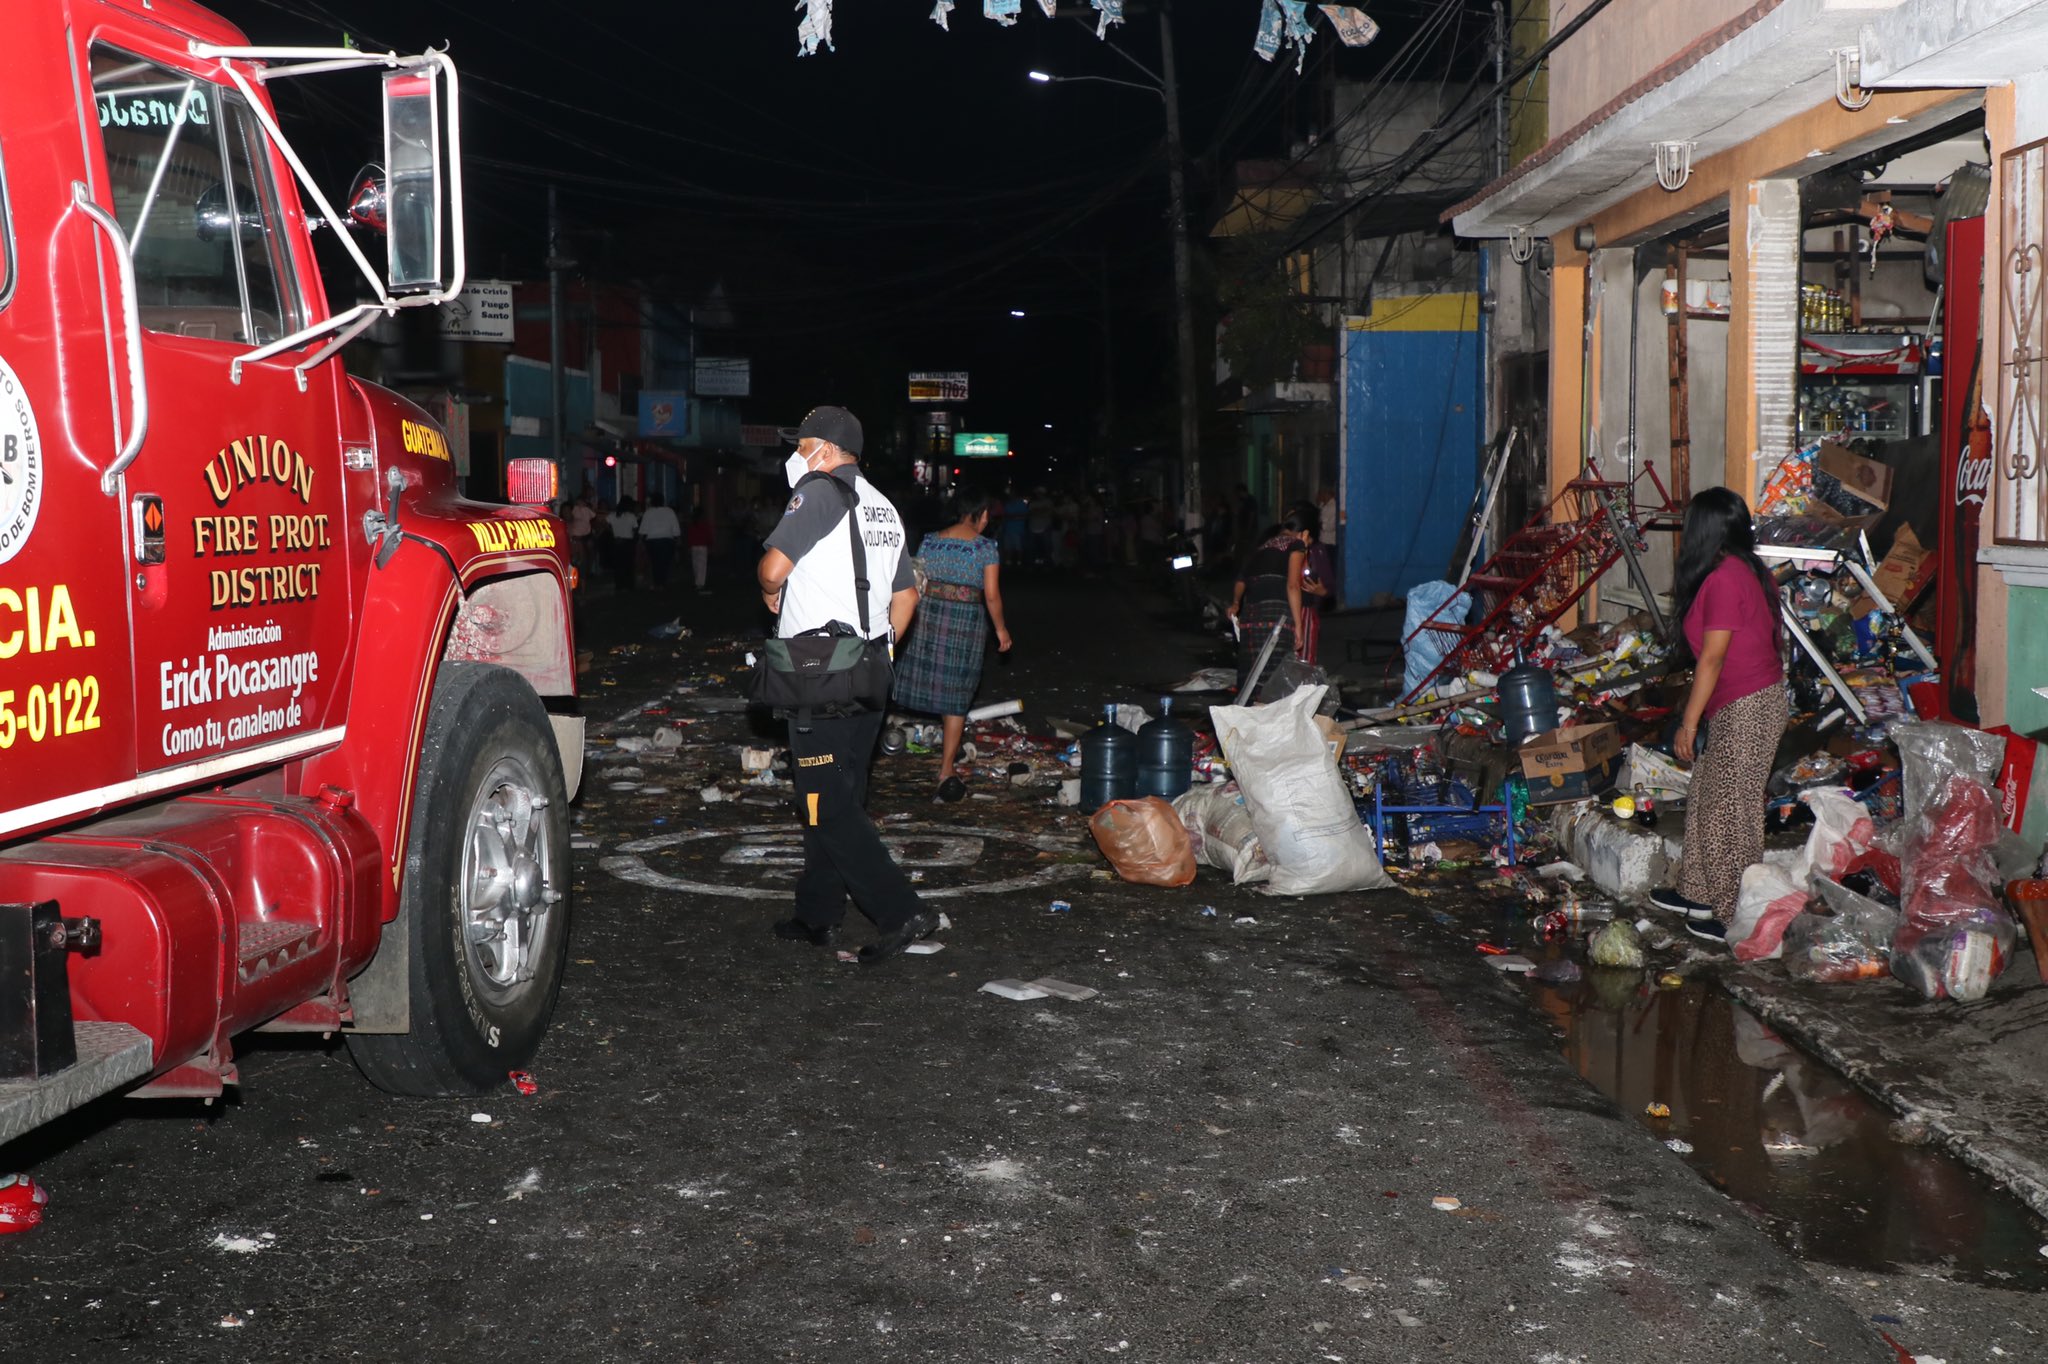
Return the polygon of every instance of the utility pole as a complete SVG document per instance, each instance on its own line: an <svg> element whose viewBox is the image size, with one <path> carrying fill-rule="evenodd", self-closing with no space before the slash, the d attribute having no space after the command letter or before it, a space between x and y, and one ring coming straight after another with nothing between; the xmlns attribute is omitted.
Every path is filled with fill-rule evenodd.
<svg viewBox="0 0 2048 1364"><path fill-rule="evenodd" d="M571 487L567 467L565 422L566 418L566 378L564 362L564 271L567 264L561 249L561 224L556 186L550 185L548 191L547 267L549 274L550 456L557 469L558 480L564 493L573 496L578 490Z"/></svg>
<svg viewBox="0 0 2048 1364"><path fill-rule="evenodd" d="M1159 16L1162 51L1162 82L1166 116L1169 189L1169 211L1175 290L1180 429L1184 513L1200 514L1201 500L1196 365L1184 175L1184 155L1169 5L1162 3Z"/></svg>
<svg viewBox="0 0 2048 1364"><path fill-rule="evenodd" d="M1502 0L1495 0L1492 6L1494 35L1493 58L1495 89L1493 100L1494 140L1493 175L1496 179L1506 174L1510 150L1505 80L1506 60L1509 43L1509 31L1505 7Z"/></svg>

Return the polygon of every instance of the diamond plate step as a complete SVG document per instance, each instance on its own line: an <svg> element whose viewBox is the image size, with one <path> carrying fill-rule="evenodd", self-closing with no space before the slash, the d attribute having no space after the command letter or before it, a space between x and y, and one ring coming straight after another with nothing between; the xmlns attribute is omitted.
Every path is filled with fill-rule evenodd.
<svg viewBox="0 0 2048 1364"><path fill-rule="evenodd" d="M149 1073L153 1049L147 1036L131 1025L103 1022L79 1022L74 1025L78 1061L54 1075L36 1080L0 1081L0 1145Z"/></svg>

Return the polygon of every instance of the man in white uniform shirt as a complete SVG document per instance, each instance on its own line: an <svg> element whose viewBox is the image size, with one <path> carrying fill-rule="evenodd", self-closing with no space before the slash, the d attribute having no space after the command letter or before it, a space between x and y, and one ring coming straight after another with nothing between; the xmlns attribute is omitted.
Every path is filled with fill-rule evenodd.
<svg viewBox="0 0 2048 1364"><path fill-rule="evenodd" d="M765 605L779 616L778 636L785 638L835 624L860 630L857 574L846 518L854 515L867 563L867 637L896 639L906 631L918 601L900 517L888 499L858 473L863 434L858 420L842 407L818 406L795 431L796 449L784 466L793 492L778 526L769 534L757 574ZM881 709L843 714L812 713L808 729L789 720L788 743L803 828L805 864L795 892L794 917L773 924L778 938L835 946L849 897L874 924L879 936L859 952L862 961L872 963L895 957L938 924L889 854L864 807L870 765L885 715Z"/></svg>

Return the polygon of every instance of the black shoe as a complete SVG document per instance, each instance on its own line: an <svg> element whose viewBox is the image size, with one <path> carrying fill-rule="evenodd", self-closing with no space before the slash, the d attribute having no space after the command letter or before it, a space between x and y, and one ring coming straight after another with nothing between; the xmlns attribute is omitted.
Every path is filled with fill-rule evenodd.
<svg viewBox="0 0 2048 1364"><path fill-rule="evenodd" d="M859 959L865 964L873 964L899 956L913 943L928 937L937 930L938 922L937 913L926 910L914 914L897 927L859 950Z"/></svg>
<svg viewBox="0 0 2048 1364"><path fill-rule="evenodd" d="M771 928L775 936L783 940L805 942L821 947L835 947L839 941L839 930L837 926L816 927L794 918L776 921Z"/></svg>
<svg viewBox="0 0 2048 1364"><path fill-rule="evenodd" d="M1686 925L1687 931L1696 938L1702 941L1725 945L1727 928L1718 918L1711 916L1703 920L1687 920Z"/></svg>
<svg viewBox="0 0 2048 1364"><path fill-rule="evenodd" d="M1712 906L1690 899L1671 887L1658 887L1650 893L1649 898L1652 905L1695 923L1715 919L1715 914Z"/></svg>

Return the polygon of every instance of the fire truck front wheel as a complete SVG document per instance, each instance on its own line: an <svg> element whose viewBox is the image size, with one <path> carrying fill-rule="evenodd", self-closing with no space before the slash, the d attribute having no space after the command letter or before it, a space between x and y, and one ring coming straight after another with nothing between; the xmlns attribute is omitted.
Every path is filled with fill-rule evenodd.
<svg viewBox="0 0 2048 1364"><path fill-rule="evenodd" d="M474 1095L500 1085L534 1056L553 1012L566 955L570 910L569 823L564 775L545 710L525 679L505 668L470 663L447 663L436 682L420 761L407 853L403 899L409 946L410 1033L348 1036L351 1052L369 1080L390 1092L421 1096Z"/></svg>

